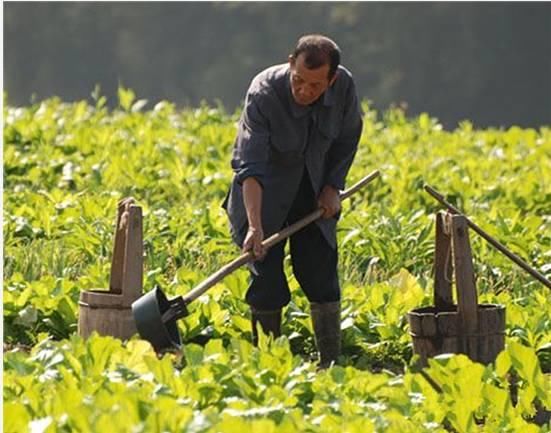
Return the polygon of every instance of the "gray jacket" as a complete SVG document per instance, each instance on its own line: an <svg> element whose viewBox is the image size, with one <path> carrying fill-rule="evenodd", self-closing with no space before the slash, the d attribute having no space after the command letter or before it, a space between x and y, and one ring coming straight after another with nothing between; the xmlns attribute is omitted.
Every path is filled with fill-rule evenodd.
<svg viewBox="0 0 551 433"><path fill-rule="evenodd" d="M295 103L291 93L289 64L281 64L266 69L254 78L247 93L243 112L240 120L231 163L235 175L223 206L228 213L233 240L239 245L243 243L248 224L241 186L244 179L253 176L262 185L263 193L261 216L265 238L282 228L306 167L317 197L325 185L331 185L340 190L344 189L346 177L355 155L362 128L362 115L352 76L348 70L339 65L339 74L334 84L311 106L301 106ZM321 219L316 222L330 245L336 247L336 228L337 218Z"/></svg>

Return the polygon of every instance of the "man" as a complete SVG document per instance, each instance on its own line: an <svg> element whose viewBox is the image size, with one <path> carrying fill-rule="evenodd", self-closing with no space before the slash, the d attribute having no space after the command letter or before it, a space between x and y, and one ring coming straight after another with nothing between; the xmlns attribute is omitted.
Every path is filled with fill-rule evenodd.
<svg viewBox="0 0 551 433"><path fill-rule="evenodd" d="M340 50L333 40L320 35L308 35L300 38L287 63L271 67L256 75L248 89L231 162L235 176L223 206L228 212L233 240L245 251L252 250L257 260L250 265L251 282L245 297L252 314L253 340L256 345L258 334L258 322L266 334L280 335L281 309L290 302L290 293L283 267L284 241L265 251L261 244L262 240L320 207L325 211L322 218L292 236L290 242L293 272L310 302L312 319L321 366L326 367L336 360L340 352L340 290L337 271L336 225L340 209L339 190L344 189L345 179L355 155L362 128L362 115L351 73L340 65Z"/></svg>

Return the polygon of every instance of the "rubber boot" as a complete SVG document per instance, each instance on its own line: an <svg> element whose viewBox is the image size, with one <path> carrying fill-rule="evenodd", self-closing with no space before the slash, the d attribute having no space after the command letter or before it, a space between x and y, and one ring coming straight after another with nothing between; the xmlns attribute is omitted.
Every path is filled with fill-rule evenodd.
<svg viewBox="0 0 551 433"><path fill-rule="evenodd" d="M324 369L329 367L332 363L336 363L337 359L341 352L340 308L340 301L327 303L311 303L311 315L315 338L320 358L319 368Z"/></svg>
<svg viewBox="0 0 551 433"><path fill-rule="evenodd" d="M271 334L275 339L281 335L281 309L275 310L258 310L252 307L251 306L252 324L253 345L258 346L258 332L257 323L260 323L263 332L267 335Z"/></svg>

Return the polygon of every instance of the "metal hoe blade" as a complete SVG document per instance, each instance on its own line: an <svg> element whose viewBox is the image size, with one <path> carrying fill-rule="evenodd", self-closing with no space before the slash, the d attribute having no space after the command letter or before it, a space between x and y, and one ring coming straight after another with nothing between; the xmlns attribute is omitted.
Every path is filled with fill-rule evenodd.
<svg viewBox="0 0 551 433"><path fill-rule="evenodd" d="M185 317L188 313L183 297L179 297L169 300L160 288L156 287L151 291L141 297L132 304L132 311L138 332L142 338L150 342L153 346L156 352L161 352L181 348L182 343L176 322L180 318Z"/></svg>

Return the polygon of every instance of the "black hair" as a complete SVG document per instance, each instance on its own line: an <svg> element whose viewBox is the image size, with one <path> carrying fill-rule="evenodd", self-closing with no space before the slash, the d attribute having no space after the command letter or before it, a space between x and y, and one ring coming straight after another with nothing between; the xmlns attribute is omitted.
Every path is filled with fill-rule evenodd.
<svg viewBox="0 0 551 433"><path fill-rule="evenodd" d="M336 43L328 37L318 34L309 34L301 37L298 41L295 49L291 57L296 60L300 54L304 53L304 60L305 64L308 69L316 69L328 63L329 67L328 80L332 79L340 63L340 50Z"/></svg>

